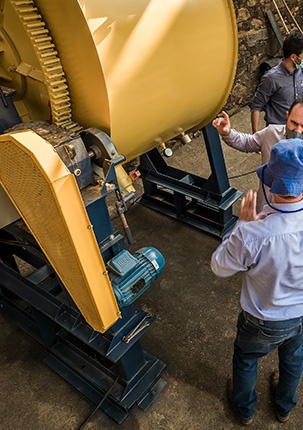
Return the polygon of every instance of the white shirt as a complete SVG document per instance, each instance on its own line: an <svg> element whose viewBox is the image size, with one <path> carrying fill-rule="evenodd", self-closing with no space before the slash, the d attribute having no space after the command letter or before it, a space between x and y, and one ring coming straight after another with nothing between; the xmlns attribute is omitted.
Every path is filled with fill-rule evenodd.
<svg viewBox="0 0 303 430"><path fill-rule="evenodd" d="M286 125L269 125L269 126L253 134L245 134L232 129L228 136L222 136L222 138L227 145L236 149L242 152L261 152L261 164L266 164L269 160L272 146L279 142L280 140L285 139ZM260 212L266 203L260 184L257 196L257 212ZM265 187L266 193L270 202L273 199L268 187Z"/></svg>
<svg viewBox="0 0 303 430"><path fill-rule="evenodd" d="M214 273L220 277L228 277L238 272L243 272L243 277L241 297L241 305L244 310L257 318L272 321L286 320L303 316L303 211L292 213L282 213L275 210L266 205L263 211L266 218L251 222L239 221L232 232L228 233L212 256L211 267ZM285 210L292 210L303 209L303 200L299 202L290 204L279 204L275 203L275 207Z"/></svg>

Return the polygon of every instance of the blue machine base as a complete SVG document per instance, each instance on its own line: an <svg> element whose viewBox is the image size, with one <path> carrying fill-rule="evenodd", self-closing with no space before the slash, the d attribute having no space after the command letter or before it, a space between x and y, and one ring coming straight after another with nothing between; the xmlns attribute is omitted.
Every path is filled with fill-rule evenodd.
<svg viewBox="0 0 303 430"><path fill-rule="evenodd" d="M151 326L155 321L155 317L131 305L122 309L122 318L103 334L95 331L88 324L54 275L43 254L39 252L31 236L14 225L1 231L7 243L14 238L8 246L10 251L0 255L0 314L37 340L48 350L48 355L43 361L98 407L94 410L101 410L118 423L122 423L127 416L131 407L136 405L145 410L151 405L166 383L159 377L166 365L142 349L140 338ZM13 254L37 268L34 272L27 276L22 276L15 265ZM22 237L27 243L26 248L16 245L16 239Z"/></svg>
<svg viewBox="0 0 303 430"><path fill-rule="evenodd" d="M137 376L130 384L124 384L119 381L113 387L109 395L102 401L113 382L115 380L114 375L108 375L103 372L103 379L99 379L102 372L98 363L92 363L89 357L86 356L81 352L63 350L62 345L52 349L51 353L42 361L64 379L76 388L79 392L96 405L102 403L99 408L116 422L120 424L127 418L131 407L135 404L145 411L153 403L166 384L166 382L159 375L166 366L160 360L145 352L146 363ZM96 384L96 378L93 377L98 373L98 384ZM74 362L69 362L68 358L72 358Z"/></svg>

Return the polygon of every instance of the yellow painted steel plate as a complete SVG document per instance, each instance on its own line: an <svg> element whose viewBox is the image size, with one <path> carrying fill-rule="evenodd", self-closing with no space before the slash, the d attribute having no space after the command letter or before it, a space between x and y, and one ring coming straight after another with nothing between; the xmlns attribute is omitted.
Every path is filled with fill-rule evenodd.
<svg viewBox="0 0 303 430"><path fill-rule="evenodd" d="M74 120L85 127L94 126L102 129L110 134L120 153L131 159L184 131L201 127L209 122L220 111L227 99L233 83L237 61L237 29L232 0L73 0L36 0L24 1L37 9L36 13L46 25L54 48L59 57L65 74ZM16 15L16 0L8 0L4 4L2 39L5 50L0 59L0 65L11 80L10 84L17 88L19 100L18 109L24 119L45 119L50 118L48 78L45 68L39 59L39 52L33 48L33 39L26 28L26 15L33 15L28 5L22 6L21 17ZM34 68L22 77L12 70L21 64L20 71L27 70L27 64ZM38 81L42 74L44 82ZM6 79L0 81L9 84Z"/></svg>
<svg viewBox="0 0 303 430"><path fill-rule="evenodd" d="M8 135L0 135L0 182L40 246L65 287L79 308L87 322L97 331L104 332L119 319L120 313L102 257L91 225L86 212L79 189L74 176L68 170L51 145L32 131L26 131Z"/></svg>

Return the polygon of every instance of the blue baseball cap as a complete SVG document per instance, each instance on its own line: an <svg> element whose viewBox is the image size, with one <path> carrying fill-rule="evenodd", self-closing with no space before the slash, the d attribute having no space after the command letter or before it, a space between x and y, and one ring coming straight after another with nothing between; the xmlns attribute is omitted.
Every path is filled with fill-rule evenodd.
<svg viewBox="0 0 303 430"><path fill-rule="evenodd" d="M303 140L296 138L292 139L286 139L280 141L272 147L269 162L255 169L257 174L262 183L270 188L270 192L274 194L299 196L303 191Z"/></svg>

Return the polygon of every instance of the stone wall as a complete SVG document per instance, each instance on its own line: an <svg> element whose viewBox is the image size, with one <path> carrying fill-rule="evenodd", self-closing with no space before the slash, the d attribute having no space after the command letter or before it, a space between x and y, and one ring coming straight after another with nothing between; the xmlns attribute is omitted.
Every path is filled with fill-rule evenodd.
<svg viewBox="0 0 303 430"><path fill-rule="evenodd" d="M238 46L239 52L237 70L233 87L225 108L231 114L236 112L243 106L249 103L257 86L259 77L259 66L269 59L282 57L282 53L280 45L267 16L266 11L271 9L283 39L287 36L287 30L297 29L299 31L303 29L303 20L302 7L300 12L299 0L233 0L236 16L238 28ZM286 6L287 5L301 29L298 29ZM286 30L275 6L275 2L287 28Z"/></svg>

